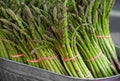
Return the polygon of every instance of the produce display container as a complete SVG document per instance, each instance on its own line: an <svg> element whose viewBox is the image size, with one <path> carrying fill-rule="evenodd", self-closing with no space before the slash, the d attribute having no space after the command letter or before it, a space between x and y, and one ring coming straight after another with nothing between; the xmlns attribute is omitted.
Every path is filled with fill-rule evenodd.
<svg viewBox="0 0 120 81"><path fill-rule="evenodd" d="M9 60L1 58L0 59L0 81L120 81L120 74L118 75L113 76L104 78L92 79L87 79L75 78L68 76L61 75L48 71L43 69L30 66L25 64L19 63ZM120 60L120 46L116 46L117 53Z"/></svg>

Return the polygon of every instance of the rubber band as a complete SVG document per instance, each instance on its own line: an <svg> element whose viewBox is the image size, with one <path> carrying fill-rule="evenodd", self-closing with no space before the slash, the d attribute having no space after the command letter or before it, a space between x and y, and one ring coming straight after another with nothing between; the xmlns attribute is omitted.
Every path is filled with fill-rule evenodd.
<svg viewBox="0 0 120 81"><path fill-rule="evenodd" d="M64 58L63 61L64 62L73 60L79 56L80 55L76 55L76 56L69 58Z"/></svg>
<svg viewBox="0 0 120 81"><path fill-rule="evenodd" d="M40 62L39 58L38 60L27 60L27 61L32 63L36 63Z"/></svg>
<svg viewBox="0 0 120 81"><path fill-rule="evenodd" d="M40 62L46 60L51 60L59 57L57 56L59 55L54 55L56 56L46 57L40 58L36 60L27 60L28 62L35 63Z"/></svg>
<svg viewBox="0 0 120 81"><path fill-rule="evenodd" d="M98 38L108 38L112 36L109 35L107 36L95 36Z"/></svg>
<svg viewBox="0 0 120 81"><path fill-rule="evenodd" d="M89 62L93 61L100 57L102 54L102 52L100 52L100 53L92 58L91 58L85 61Z"/></svg>
<svg viewBox="0 0 120 81"><path fill-rule="evenodd" d="M23 54L16 54L18 55L13 55L10 57L14 58L23 57L25 55Z"/></svg>

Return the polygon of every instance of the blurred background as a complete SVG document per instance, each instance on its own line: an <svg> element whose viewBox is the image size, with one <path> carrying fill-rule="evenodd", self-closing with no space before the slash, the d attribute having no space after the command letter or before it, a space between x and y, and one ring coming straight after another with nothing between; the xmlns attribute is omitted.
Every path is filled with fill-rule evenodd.
<svg viewBox="0 0 120 81"><path fill-rule="evenodd" d="M112 11L111 10L110 23L110 29L111 33L114 43L120 46L120 0L116 0L115 4Z"/></svg>

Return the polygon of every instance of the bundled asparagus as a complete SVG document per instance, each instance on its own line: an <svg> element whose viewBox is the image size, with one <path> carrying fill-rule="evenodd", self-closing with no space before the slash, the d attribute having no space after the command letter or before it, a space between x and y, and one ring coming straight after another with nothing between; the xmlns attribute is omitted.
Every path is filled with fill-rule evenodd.
<svg viewBox="0 0 120 81"><path fill-rule="evenodd" d="M69 35L68 34L69 30L67 26L68 26L67 19L67 10L66 8L67 0L65 0L64 3L60 4L59 4L53 8L53 12L50 11L49 13L53 13L52 16L47 19L48 18L44 17L45 22L49 22L48 25L49 29L49 33L53 34L51 35L53 36L46 36L49 37L48 40L52 41L53 44L56 49L55 51L56 51L60 54L64 64L69 74L72 76L84 78L92 78L92 76L90 72L83 61L77 49L76 43L70 43L74 41L74 37L73 39L69 39ZM49 24L50 22L49 18L52 18L50 19L54 21L50 23L52 24ZM61 9L63 11L58 11ZM58 17L61 16L61 18ZM55 40L50 40L53 39ZM59 6L60 5L62 6Z"/></svg>
<svg viewBox="0 0 120 81"><path fill-rule="evenodd" d="M112 41L109 30L109 15L111 7L113 6L114 0L110 0L109 2L106 0L103 1L99 0L98 2L96 1L95 3L98 3L98 6L95 7L95 4L93 7L92 16L93 18L91 22L93 23L93 28L95 28L95 34L97 38L97 40L101 49L102 49L102 51L107 57L113 65L117 66L118 69L120 69L120 67L118 59L116 53L115 47ZM96 11L97 9L98 11ZM105 4L102 4L103 3ZM98 9L99 7L99 10Z"/></svg>
<svg viewBox="0 0 120 81"><path fill-rule="evenodd" d="M23 3L24 7L24 12L28 15L27 20L29 22L24 22L24 20L21 20L23 19L19 17L19 13L18 16L16 15L15 14L11 9L6 9L7 12L10 16L12 21L11 21L4 19L1 18L0 21L8 28L5 28L7 32L11 33L9 34L5 33L10 37L7 40L13 41L16 45L19 52L20 50L24 55L25 53L26 61L27 62L29 63L27 64L33 65L39 67L39 63L40 63L40 67L42 67L48 70L59 73L60 74L67 74L67 73L61 63L56 54L49 46L49 45L47 46L48 43L44 40L43 36L43 32L42 32L40 27L34 23L36 23L36 20L35 22L34 18L29 8L30 7L28 7L24 4ZM34 50L35 55L30 55L31 53L30 52L33 48L32 54ZM12 23L13 20L14 22L15 20L16 24ZM38 27L38 30L35 29ZM12 38L9 36L13 36ZM37 64L35 63L36 61L37 63ZM33 49L38 49L36 50ZM25 28L26 26L26 30ZM52 67L51 65L52 63ZM31 19L33 20L30 20ZM8 30L9 29L11 30ZM32 35L29 35L30 34ZM37 41L39 42L36 42Z"/></svg>
<svg viewBox="0 0 120 81"><path fill-rule="evenodd" d="M31 0L33 1L27 0L6 0L4 1L0 1L0 6L1 4L0 11L0 55L1 57L10 59L15 61L20 62L26 63L33 66L39 67L61 74L69 75L74 77L89 78L95 78L112 76L118 73L117 69L119 68L119 61L118 61L114 45L111 38L108 36L110 35L108 21L109 23L109 13L114 2L114 0L110 0L110 2L107 2L107 0L51 0ZM116 69L114 65L118 66L116 67Z"/></svg>
<svg viewBox="0 0 120 81"><path fill-rule="evenodd" d="M92 30L90 27L90 26L84 26L84 24L88 24L89 25L89 22L87 22L87 17L85 21L84 17L85 18L84 12L79 11L83 14L80 14L80 16L78 16L79 12L77 12L77 9L75 6L73 7L76 8L76 9L73 10L75 10L75 14L74 14L70 12L70 15L66 15L64 14L67 19L67 16L71 16L71 13L74 17L74 18L69 17L72 19L69 21L71 25L72 23L74 27L72 27L76 33L76 37L78 45L78 49L80 50L82 56L85 60L86 61L88 62L86 63L91 71L93 73L94 77L102 77L111 76L115 74L118 74L117 70L114 68L108 60L103 54L97 43L94 39L94 34L90 33ZM65 42L64 48L65 47L67 48L69 53L68 53L69 55L72 51L71 52L71 47L69 45L69 41L71 41L67 38L69 37L68 30L70 29L66 28L64 28ZM64 23L61 24L65 24L66 27L68 26L68 21L65 21L64 19ZM75 1L70 1L73 2L73 3L74 4L74 2ZM64 10L63 12L65 12L65 7ZM76 16L76 12L78 13ZM57 43L56 45L58 46ZM102 61L104 60L105 62ZM90 3L89 1L88 3ZM58 37L57 35L56 37ZM75 21L74 19L75 18ZM93 35L90 35L91 34ZM100 75L97 75L98 74Z"/></svg>

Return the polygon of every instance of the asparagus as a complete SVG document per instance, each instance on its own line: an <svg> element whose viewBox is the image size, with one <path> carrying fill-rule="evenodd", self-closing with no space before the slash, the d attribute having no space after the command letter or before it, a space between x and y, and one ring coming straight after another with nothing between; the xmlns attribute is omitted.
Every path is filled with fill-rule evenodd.
<svg viewBox="0 0 120 81"><path fill-rule="evenodd" d="M82 51L81 55L83 55L81 56L85 58L84 59L88 61L87 59L91 59L91 60L91 61L86 63L88 66L89 64L89 69L90 69L94 76L95 77L102 77L111 76L115 74L113 73L117 74L118 74L118 73L114 66L112 66L112 65L108 60L103 54L102 51L104 49L101 50L97 42L96 43L96 38L94 38L95 36L95 32L92 26L92 24L90 20L92 18L90 13L92 12L89 10L84 10L83 12L82 11L80 13L76 14L77 13L72 14L73 18L71 18L70 22L73 26L73 28L75 28L79 26L79 27L78 31L75 32L78 32L77 37L76 37L78 41L78 47L80 51ZM96 4L100 1L95 0L97 1L91 3L91 2L88 1L87 3L83 2L85 3L82 4L87 5L85 4L89 5L91 6L86 6L88 7L84 9L89 9L93 8L91 7L93 3L95 3L95 7L99 6ZM82 9L84 6L81 7L80 5L80 10L81 10L83 10ZM72 13L73 13L73 12L70 11L70 15ZM106 60L105 62L101 62L104 60ZM93 66L90 66L90 62L91 64ZM98 29L99 31L99 28L95 28ZM89 16L89 17L87 16L88 14ZM101 54L101 55L98 54L102 53ZM94 59L93 62L92 59L93 59ZM99 60L99 62L96 61ZM85 11L86 11L88 12L84 12ZM95 75L98 74L100 75ZM76 10L75 8L74 10ZM79 10L77 11L79 12ZM86 54L85 52L86 50ZM79 6L78 7L79 9ZM95 69L92 69L93 68ZM93 71L94 70L96 71Z"/></svg>
<svg viewBox="0 0 120 81"><path fill-rule="evenodd" d="M93 22L93 27L95 30L95 34L97 38L96 42L97 40L99 44L99 45L102 50L104 55L106 55L110 62L118 69L120 68L118 59L116 53L115 47L111 37L110 35L109 24L109 17L110 11L114 3L114 0L110 0L109 2L105 0L103 1L98 0L100 1L98 1L96 0L95 3L94 7L93 5L93 10L91 14L91 17L92 15L93 19L91 19L92 24ZM95 4L98 3L98 5Z"/></svg>
<svg viewBox="0 0 120 81"><path fill-rule="evenodd" d="M17 44L18 44L17 48L24 53L26 57L26 62L28 59L28 64L33 65L37 67L39 67L39 63L40 63L41 66L40 67L42 67L48 70L59 73L60 74L67 74L67 73L57 57L57 56L49 46L47 46L47 45L46 41L45 44L44 42L38 43L34 42L34 40L40 41L43 40L45 41L44 37L43 36L43 32L41 31L37 31L42 29L37 25L35 19L34 21L34 16L33 16L31 11L28 6L22 3L23 7L23 9L28 16L27 19L28 22L24 22L24 20L18 16L20 15L18 13L17 15L10 9L6 9L7 15L8 13L12 20L13 20L17 23L15 24L9 21L4 19L0 19L3 24L9 27L11 27L11 29L12 31L7 30L11 33L12 33L17 40ZM35 55L30 55L30 51L32 51L32 49L39 48L41 46L46 46L48 47L41 48L39 50L35 51ZM30 63L35 60L35 59L39 59L41 61L39 62L38 60L38 63ZM8 40L10 40L16 42L15 40L9 38ZM25 28L24 23L27 26L25 30ZM52 57L56 56L56 58L54 58ZM31 33L31 36L28 35ZM39 40L36 39L41 39ZM42 62L41 60L42 58ZM31 59L32 61L30 61ZM52 67L51 65L52 63Z"/></svg>
<svg viewBox="0 0 120 81"><path fill-rule="evenodd" d="M1 4L0 11L0 57L7 58L18 62L22 62L33 66L43 68L50 71L59 73L60 74L69 75L73 77L88 78L95 78L112 76L118 73L117 69L119 69L119 61L118 61L114 45L111 38L110 39L109 24L109 14L112 7L114 3L114 0L110 0L108 3L107 0L53 0L19 0L6 0L4 1L0 1L0 6Z"/></svg>

